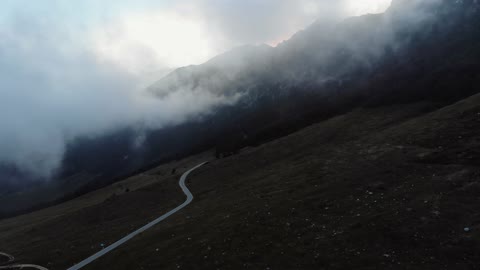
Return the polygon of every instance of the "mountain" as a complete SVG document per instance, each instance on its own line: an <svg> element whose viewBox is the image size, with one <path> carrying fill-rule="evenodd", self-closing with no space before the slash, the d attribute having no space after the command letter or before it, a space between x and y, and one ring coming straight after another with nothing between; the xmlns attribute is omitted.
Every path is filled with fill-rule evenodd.
<svg viewBox="0 0 480 270"><path fill-rule="evenodd" d="M442 103L454 102L478 91L479 51L479 4L475 1L408 1L396 0L386 13L351 18L337 24L323 24L320 20L275 48L264 46L239 48L202 65L180 69L154 84L149 90L161 96L173 91L208 91L219 96L230 96L241 93L241 98L238 103L227 108L219 108L218 112L205 121L214 123L233 137L245 134L254 144L257 139L261 142L327 117L361 106L373 106L430 99ZM286 131L279 134L277 129ZM269 132L269 127L275 131Z"/></svg>
<svg viewBox="0 0 480 270"><path fill-rule="evenodd" d="M236 156L214 160L187 176L187 186L195 198L190 205L89 265L87 269L114 269L119 270L144 269L359 269L476 269L480 258L478 251L480 244L480 181L480 139L480 94L432 111L430 101L355 109L257 147L245 148ZM178 185L180 175L209 157L204 153L160 166L59 205L10 219L0 221L0 245L22 262L48 266L51 270L68 268L184 202L185 197Z"/></svg>
<svg viewBox="0 0 480 270"><path fill-rule="evenodd" d="M351 18L335 24L318 21L276 47L266 45L241 47L216 57L201 65L177 69L146 89L158 98L180 91L204 93L220 98L236 100L235 102L214 108L212 112L184 123L157 130L138 131L133 129L122 130L99 138L83 138L72 143L67 150L62 170L51 186L41 187L44 198L27 201L21 208L7 209L0 196L0 212L10 214L28 210L33 206L42 206L66 200L165 162L214 148L218 157L234 154L246 146L255 146L286 135L312 124L355 109L428 101L431 105L430 110L448 105L478 92L480 84L480 4L475 0L451 1L443 0L394 0L391 7L384 13ZM135 141L140 135L144 140L144 147L134 147ZM23 192L18 195L19 200L24 200Z"/></svg>

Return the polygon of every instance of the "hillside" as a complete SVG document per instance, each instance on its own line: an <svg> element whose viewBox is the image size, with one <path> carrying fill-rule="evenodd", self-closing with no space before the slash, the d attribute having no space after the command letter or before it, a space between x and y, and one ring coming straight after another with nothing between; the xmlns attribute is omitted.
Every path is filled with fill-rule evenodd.
<svg viewBox="0 0 480 270"><path fill-rule="evenodd" d="M426 102L358 109L311 126L298 132L255 148L246 148L237 155L213 161L193 174L187 182L195 196L194 202L184 210L85 269L235 269L239 268L262 269L430 269L474 269L480 259L478 255L480 219L478 198L480 190L478 184L480 153L477 135L480 130L480 96L476 95L451 105L435 109L439 105ZM59 206L0 222L0 249L17 256L22 262L37 263L53 269L63 269L99 250L102 243L108 244L181 202L183 198L177 184L179 173L210 156L206 154L180 162L165 165ZM180 168L175 176L171 175L171 168Z"/></svg>
<svg viewBox="0 0 480 270"><path fill-rule="evenodd" d="M0 218L27 212L74 198L161 164L215 148L217 157L229 155L247 146L257 146L292 133L317 122L360 108L372 108L420 102L433 102L436 108L451 104L478 92L480 84L480 10L478 1L469 0L459 1L440 0L423 2L418 0L395 0L386 13L351 18L337 24L328 24L318 21L275 48L266 45L241 47L216 57L202 65L179 68L147 89L157 99L180 92L200 93L235 101L183 123L157 130L129 128L98 137L77 139L68 146L61 169L51 182L38 184L14 185L7 181L2 182L4 192L0 196ZM17 168L0 168L0 176L19 179L25 178ZM144 141L142 147L135 147L138 137Z"/></svg>
<svg viewBox="0 0 480 270"><path fill-rule="evenodd" d="M333 25L318 21L278 46L244 46L218 56L201 65L185 67L174 71L146 90L158 100L180 91L205 93L214 97L236 100L186 122L157 130L126 128L103 136L77 139L68 146L61 171L49 183L23 177L21 170L0 164L0 176L10 180L0 182L0 251L12 254L22 263L35 263L51 269L65 269L178 205L184 199L177 182L182 172L205 160L212 161L187 178L195 200L188 207L86 268L93 269L476 269L480 260L479 170L480 154L480 31L480 2L475 0L449 1L395 0L385 13L351 18ZM134 145L139 138L144 142L140 147Z"/></svg>

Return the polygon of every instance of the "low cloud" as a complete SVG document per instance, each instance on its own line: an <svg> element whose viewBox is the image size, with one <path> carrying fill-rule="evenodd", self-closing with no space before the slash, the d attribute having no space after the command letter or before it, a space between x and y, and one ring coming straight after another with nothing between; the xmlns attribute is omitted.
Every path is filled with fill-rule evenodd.
<svg viewBox="0 0 480 270"><path fill-rule="evenodd" d="M177 91L161 98L154 97L138 88L142 83L142 78L115 63L100 59L95 51L86 46L74 46L77 39L51 28L46 24L40 28L38 23L30 25L23 21L20 25L13 23L8 27L9 32L3 32L0 44L0 105L2 109L0 116L0 162L5 165L14 166L28 173L48 179L60 165L68 142L80 136L97 136L117 129L134 125L155 129L182 122L191 117L207 113L216 106L235 102L235 97L214 96L208 92Z"/></svg>
<svg viewBox="0 0 480 270"><path fill-rule="evenodd" d="M186 0L161 3L147 0L133 1L95 1L87 0L77 5L55 0L34 2L20 1L0 3L0 102L0 164L16 167L28 173L44 178L49 178L61 164L68 142L83 136L96 136L134 125L154 129L176 124L208 113L217 106L236 103L240 96L227 96L209 91L184 89L160 97L154 96L142 89L179 65L198 64L234 46L251 43L277 43L320 18L341 18L347 15L348 1L339 1L335 4L324 0L304 0L228 1Z"/></svg>

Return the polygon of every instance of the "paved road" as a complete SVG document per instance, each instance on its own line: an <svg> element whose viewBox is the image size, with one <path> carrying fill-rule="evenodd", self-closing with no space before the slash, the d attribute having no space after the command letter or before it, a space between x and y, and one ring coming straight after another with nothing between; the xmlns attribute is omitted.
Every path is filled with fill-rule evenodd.
<svg viewBox="0 0 480 270"><path fill-rule="evenodd" d="M206 164L208 162L204 162L194 167L183 174L180 179L179 184L182 190L187 197L186 201L180 205L163 215L151 222L128 235L119 240L111 245L103 249L97 253L91 256L66 270L77 270L82 268L118 247L131 239L137 235L149 229L165 219L179 211L192 202L193 198L192 194L186 186L185 181L189 174L193 171Z"/></svg>
<svg viewBox="0 0 480 270"><path fill-rule="evenodd" d="M12 256L6 253L0 252L0 256L5 258L8 260L0 264L4 266L0 266L0 269L8 269L12 270L17 269L33 269L44 270L48 270L48 269L37 265L29 264L13 264L15 260L16 259Z"/></svg>
<svg viewBox="0 0 480 270"><path fill-rule="evenodd" d="M16 265L6 266L0 266L0 269L4 270L10 269L8 270L23 269L31 269L44 270L48 270L48 269L37 265L29 264L14 264Z"/></svg>

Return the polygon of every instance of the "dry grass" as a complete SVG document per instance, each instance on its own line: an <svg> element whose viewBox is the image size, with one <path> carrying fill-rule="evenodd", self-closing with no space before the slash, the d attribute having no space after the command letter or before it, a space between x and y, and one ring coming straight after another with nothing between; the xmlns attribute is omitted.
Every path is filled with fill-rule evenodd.
<svg viewBox="0 0 480 270"><path fill-rule="evenodd" d="M474 269L480 259L480 223L479 178L480 148L476 135L479 131L480 97L473 98L429 114L424 114L426 104L408 105L356 111L329 120L260 147L245 149L238 155L213 162L193 173L188 181L195 198L194 202L178 213L85 269L377 269ZM183 200L176 184L181 170L175 178L168 174L172 167L188 168L206 157L202 156L167 165L56 207L1 222L0 248L23 260L56 269L63 269L97 251L101 243L107 244L157 216ZM127 187L132 191L111 196Z"/></svg>

